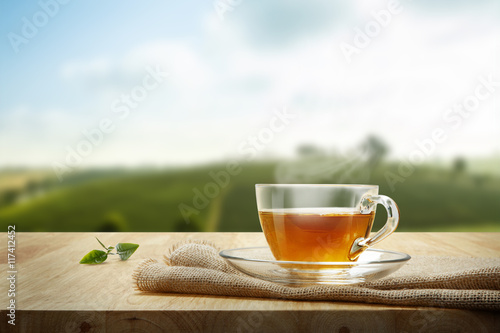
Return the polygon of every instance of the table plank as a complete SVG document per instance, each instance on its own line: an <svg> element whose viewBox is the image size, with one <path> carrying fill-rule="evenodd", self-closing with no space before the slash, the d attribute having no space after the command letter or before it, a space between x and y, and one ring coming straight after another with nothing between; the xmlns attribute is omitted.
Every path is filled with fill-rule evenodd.
<svg viewBox="0 0 500 333"><path fill-rule="evenodd" d="M215 327L240 331L267 330L272 331L278 323L289 325L289 332L300 331L313 327L330 331L332 327L363 330L364 324L379 325L383 330L413 331L439 322L461 330L473 324L470 331L483 327L488 331L500 329L500 320L497 313L448 309L405 307L355 303L290 301L284 300L190 295L141 293L133 289L132 273L144 258L162 258L174 244L182 240L199 239L211 241L222 249L227 248L267 245L262 233L16 233L16 263L17 269L16 292L17 315L19 325L25 325L23 331L29 332L32 327L57 327L67 331L92 330L99 332L112 327L123 331L135 327L154 332L167 327L183 330L202 330ZM395 233L376 247L418 255L431 255L489 257L500 257L500 233ZM105 245L114 245L119 242L131 242L140 244L139 249L128 261L121 261L113 255L102 265L78 265L80 258L89 251L100 247L95 238L96 235ZM1 304L7 304L8 281L4 277L0 286ZM7 273L7 256L3 254L0 258L0 267ZM1 253L7 253L7 238L4 232L5 241L0 244ZM0 328L8 327L3 319ZM6 319L6 310L2 310L2 317Z"/></svg>

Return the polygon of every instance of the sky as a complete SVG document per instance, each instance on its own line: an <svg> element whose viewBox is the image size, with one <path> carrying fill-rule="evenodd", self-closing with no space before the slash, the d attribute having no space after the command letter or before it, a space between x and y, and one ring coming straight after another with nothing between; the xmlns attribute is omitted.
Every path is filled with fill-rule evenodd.
<svg viewBox="0 0 500 333"><path fill-rule="evenodd" d="M57 164L88 166L190 165L234 158L292 156L300 144L313 144L326 150L349 152L369 135L376 135L388 144L392 159L407 159L419 150L427 159L500 155L500 3L496 1L358 1L354 2L317 0L307 1L274 0L270 1L110 1L21 1L5 0L0 6L0 167L24 166L45 167Z"/></svg>

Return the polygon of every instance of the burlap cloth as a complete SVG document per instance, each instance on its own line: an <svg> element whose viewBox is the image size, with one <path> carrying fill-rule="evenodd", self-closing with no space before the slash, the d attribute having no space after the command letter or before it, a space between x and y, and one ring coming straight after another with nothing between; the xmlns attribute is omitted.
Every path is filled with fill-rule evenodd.
<svg viewBox="0 0 500 333"><path fill-rule="evenodd" d="M219 251L214 245L204 241L181 242L173 247L162 263L152 258L142 262L133 274L136 289L140 291L249 297L259 297L297 300L336 301L374 303L403 306L420 306L454 308L477 310L500 310L500 258L467 258L423 256L412 256L411 260L399 270L387 277L371 282L348 286L330 285L317 285L295 286L280 284L257 279L240 272L219 255Z"/></svg>

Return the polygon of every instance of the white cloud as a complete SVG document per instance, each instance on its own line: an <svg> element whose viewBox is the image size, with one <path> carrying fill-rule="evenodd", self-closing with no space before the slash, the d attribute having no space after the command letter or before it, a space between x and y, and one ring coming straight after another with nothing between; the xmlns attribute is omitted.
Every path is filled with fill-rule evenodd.
<svg viewBox="0 0 500 333"><path fill-rule="evenodd" d="M71 80L76 80L101 78L107 78L110 76L112 68L111 60L108 58L97 58L89 61L72 61L62 65L61 74L64 79Z"/></svg>

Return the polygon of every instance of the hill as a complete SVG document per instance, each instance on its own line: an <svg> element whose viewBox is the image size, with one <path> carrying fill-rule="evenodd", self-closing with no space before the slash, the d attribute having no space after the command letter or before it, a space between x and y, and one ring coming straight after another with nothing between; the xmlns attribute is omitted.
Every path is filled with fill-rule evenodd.
<svg viewBox="0 0 500 333"><path fill-rule="evenodd" d="M44 194L0 208L0 224L4 231L7 225L15 224L19 231L184 231L261 231L256 209L254 184L259 183L274 183L276 162L263 162L241 165L237 172L230 174L226 165L218 164L189 169L136 171L91 171L82 173L67 181L53 187ZM397 172L397 164L383 164L370 172L369 183L380 185L380 193L392 197L399 205L401 212L399 231L500 231L500 215L497 210L500 197L500 178L491 175L485 176L470 175L465 173L457 174L449 170L428 166L417 168L413 174L397 185L393 192L385 177L387 171ZM379 208L375 228L381 227L385 219L385 212ZM326 179L318 179L318 182L337 183L334 175ZM350 179L351 184L358 179Z"/></svg>

